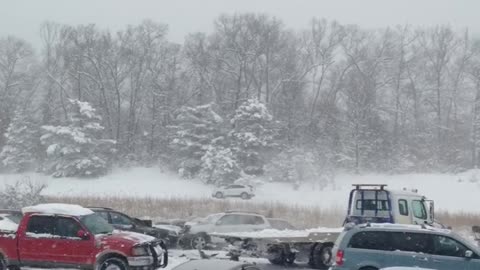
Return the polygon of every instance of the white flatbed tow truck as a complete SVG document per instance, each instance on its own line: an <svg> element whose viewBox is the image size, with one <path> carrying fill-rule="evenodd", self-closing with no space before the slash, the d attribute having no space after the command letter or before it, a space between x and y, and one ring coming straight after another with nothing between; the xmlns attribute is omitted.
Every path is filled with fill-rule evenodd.
<svg viewBox="0 0 480 270"><path fill-rule="evenodd" d="M271 263L281 265L293 264L296 260L308 262L311 267L318 269L328 269L332 262L332 249L337 238L343 232L344 226L339 228L320 228L302 231L287 230L283 231L269 229L257 232L233 233L214 233L209 235L225 239L229 243L238 248L244 253L267 258ZM386 185L366 184L358 184L350 191L347 214L343 226L366 223L391 223L419 225L423 224L434 225L434 205L432 201L421 195L415 190L411 191L405 190L389 190Z"/></svg>

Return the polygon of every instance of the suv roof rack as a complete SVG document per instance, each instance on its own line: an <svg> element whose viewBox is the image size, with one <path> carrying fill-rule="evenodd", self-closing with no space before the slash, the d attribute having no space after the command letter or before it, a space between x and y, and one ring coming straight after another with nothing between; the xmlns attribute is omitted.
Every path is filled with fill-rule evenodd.
<svg viewBox="0 0 480 270"><path fill-rule="evenodd" d="M244 210L228 210L224 212L227 213L241 213L254 214L261 215L257 212Z"/></svg>
<svg viewBox="0 0 480 270"><path fill-rule="evenodd" d="M109 210L113 210L112 208L106 207L91 206L87 206L84 208L95 209L100 209Z"/></svg>
<svg viewBox="0 0 480 270"><path fill-rule="evenodd" d="M355 187L355 189L360 190L360 189L368 187L373 188L377 188L381 190L384 190L385 187L389 185L385 184L353 184L351 185Z"/></svg>

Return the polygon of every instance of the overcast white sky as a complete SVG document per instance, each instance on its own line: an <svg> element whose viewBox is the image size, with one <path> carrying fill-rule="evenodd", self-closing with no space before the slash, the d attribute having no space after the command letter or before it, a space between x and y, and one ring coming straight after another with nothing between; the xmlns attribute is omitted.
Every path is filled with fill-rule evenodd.
<svg viewBox="0 0 480 270"><path fill-rule="evenodd" d="M39 42L38 33L40 24L47 20L71 24L81 24L94 23L102 28L119 29L129 24L137 24L146 18L169 25L169 39L175 42L182 43L186 34L198 31L208 32L212 30L213 21L220 13L251 12L267 13L283 20L288 27L298 29L305 27L310 19L314 17L333 19L345 24L356 24L368 28L391 26L399 24L425 25L448 24L459 29L468 27L471 33L480 36L480 0L235 0L102 0L0 0L0 36L13 35L23 38L38 46Z"/></svg>

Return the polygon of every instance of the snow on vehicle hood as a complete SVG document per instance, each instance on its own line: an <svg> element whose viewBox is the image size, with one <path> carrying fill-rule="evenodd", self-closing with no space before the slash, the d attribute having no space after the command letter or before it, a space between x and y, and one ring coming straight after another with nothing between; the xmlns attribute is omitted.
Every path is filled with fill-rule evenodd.
<svg viewBox="0 0 480 270"><path fill-rule="evenodd" d="M154 241L156 238L153 237L145 234L142 234L134 232L126 231L114 230L112 234L104 234L96 235L96 239L103 241L116 240L121 239L133 245L137 244L141 244Z"/></svg>
<svg viewBox="0 0 480 270"><path fill-rule="evenodd" d="M72 204L67 204L51 203L49 204L41 204L22 208L22 213L35 213L54 214L61 215L80 216L89 215L95 213L91 210L81 206Z"/></svg>
<svg viewBox="0 0 480 270"><path fill-rule="evenodd" d="M16 232L18 228L18 224L8 219L3 219L1 220L0 221L0 231Z"/></svg>

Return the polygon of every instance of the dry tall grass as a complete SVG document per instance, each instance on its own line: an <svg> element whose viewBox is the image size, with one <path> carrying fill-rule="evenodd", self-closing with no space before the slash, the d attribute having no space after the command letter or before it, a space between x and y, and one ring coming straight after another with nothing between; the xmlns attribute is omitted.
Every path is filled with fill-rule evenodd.
<svg viewBox="0 0 480 270"><path fill-rule="evenodd" d="M124 197L114 197L87 196L85 197L49 197L46 199L50 202L72 203L87 206L99 206L110 207L137 217L149 217L154 220L171 219L189 219L195 217L203 217L209 214L230 210L239 210L256 212L268 216L287 219L294 225L299 228L336 227L341 225L345 216L346 210L337 208L330 209L326 209L319 207L309 207L297 205L291 205L279 203L257 203L249 201L235 200L200 199L178 198L173 198L165 199L145 197L146 198ZM470 227L475 224L480 225L480 214L440 212L437 215L438 220L455 228L461 228Z"/></svg>

